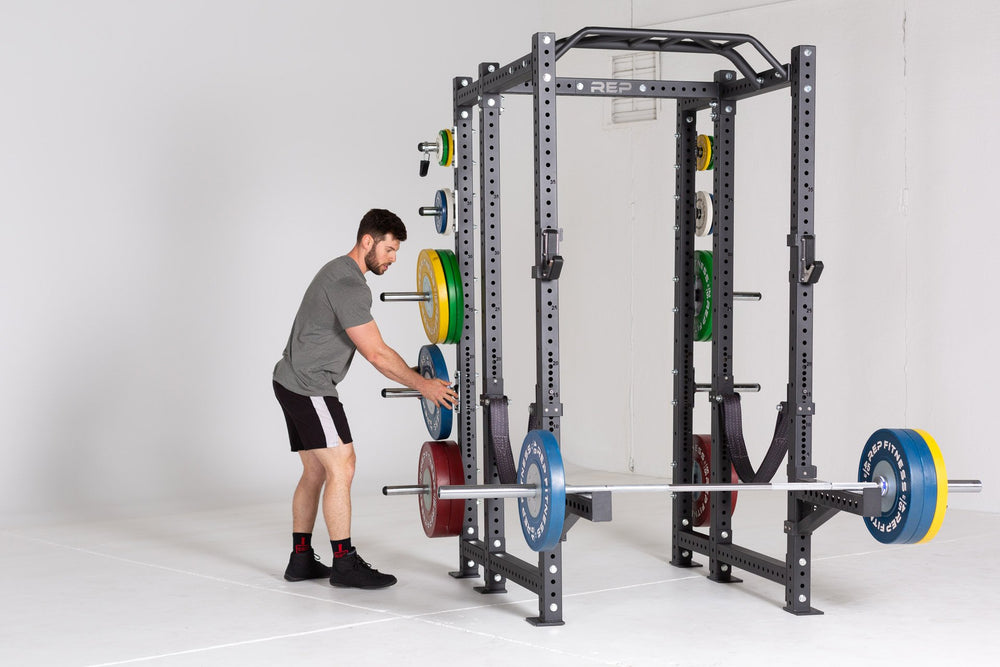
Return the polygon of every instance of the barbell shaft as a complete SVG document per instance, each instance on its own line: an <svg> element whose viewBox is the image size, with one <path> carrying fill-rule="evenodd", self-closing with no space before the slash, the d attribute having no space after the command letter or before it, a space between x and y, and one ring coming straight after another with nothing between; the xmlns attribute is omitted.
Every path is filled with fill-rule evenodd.
<svg viewBox="0 0 1000 667"><path fill-rule="evenodd" d="M380 294L380 300L384 302L425 302L431 300L431 294L424 292L384 292Z"/></svg>
<svg viewBox="0 0 1000 667"><path fill-rule="evenodd" d="M588 494L604 492L623 493L689 493L764 490L789 492L796 491L859 491L869 488L882 488L878 481L867 482L785 482L750 484L745 483L733 484L651 484L567 485L564 490L569 494ZM537 486L521 484L493 485L450 485L438 487L438 497L443 500L458 499L481 499L535 497L538 493ZM982 480L948 480L949 493L977 493L982 491ZM428 492L426 484L405 486L386 486L382 488L383 495L421 495Z"/></svg>
<svg viewBox="0 0 1000 667"><path fill-rule="evenodd" d="M734 384L733 388L737 392L761 392L761 385L757 383L752 383L750 384ZM696 392L707 392L711 391L711 384L707 383L696 383L695 388Z"/></svg>

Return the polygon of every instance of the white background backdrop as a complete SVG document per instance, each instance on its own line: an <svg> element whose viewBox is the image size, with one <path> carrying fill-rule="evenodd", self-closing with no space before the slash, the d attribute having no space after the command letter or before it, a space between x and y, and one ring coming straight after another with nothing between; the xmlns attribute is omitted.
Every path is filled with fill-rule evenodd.
<svg viewBox="0 0 1000 667"><path fill-rule="evenodd" d="M303 290L320 265L351 247L359 217L373 205L398 211L411 229L399 262L383 277L368 277L374 292L411 289L418 249L448 245L417 212L451 176L438 166L420 180L416 144L451 122L451 78L475 74L479 61L509 62L529 51L531 34L544 29L563 37L589 24L751 33L784 62L795 44L817 45L817 253L828 267L816 291L814 460L823 479L853 479L863 440L878 426L927 428L943 446L952 476L983 478L984 495L954 498L952 506L998 511L1000 494L990 480L999 458L977 411L990 412L1000 363L990 335L997 320L989 249L1000 241L991 206L1000 94L993 86L1000 9L985 0L794 0L786 2L703 0L693 12L683 3L510 0L499 14L470 3L433 0L415 5L298 1L137 3L110 0L83 2L0 3L0 311L2 315L0 518L2 525L275 501L289 498L298 471L269 382ZM611 128L603 100L559 99L560 225L565 229L562 316L563 449L569 461L600 469L666 476L669 462L673 222L674 104L662 102L659 120ZM785 389L789 99L779 92L739 107L737 155L737 287L765 293L761 304L737 304L737 379L762 382L764 391L743 401L752 458L759 460ZM530 100L507 97L503 122L504 358L515 444L521 439L534 384ZM359 450L358 484L410 483L425 432L417 405L377 398L386 381L359 358L342 392ZM425 340L414 305L376 303L375 315L387 340L411 361ZM727 61L663 55L662 77L709 80ZM573 51L559 64L561 75L610 76L611 52ZM707 425L708 407L699 403L698 423Z"/></svg>

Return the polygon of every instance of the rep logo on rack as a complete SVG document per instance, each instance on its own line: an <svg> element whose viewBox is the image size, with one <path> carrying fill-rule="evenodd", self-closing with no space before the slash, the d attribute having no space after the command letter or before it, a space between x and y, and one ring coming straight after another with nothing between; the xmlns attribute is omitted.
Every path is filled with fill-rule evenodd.
<svg viewBox="0 0 1000 667"><path fill-rule="evenodd" d="M632 91L633 87L632 82L613 80L593 80L590 85L590 92L598 94L624 94Z"/></svg>

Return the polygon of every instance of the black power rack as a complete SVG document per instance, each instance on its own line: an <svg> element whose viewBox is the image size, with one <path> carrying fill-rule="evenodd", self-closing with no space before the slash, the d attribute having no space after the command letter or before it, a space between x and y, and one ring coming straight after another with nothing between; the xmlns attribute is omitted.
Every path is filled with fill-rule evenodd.
<svg viewBox="0 0 1000 667"><path fill-rule="evenodd" d="M732 370L735 135L738 102L789 88L791 93L791 212L789 237L789 363L786 408L791 416L787 472L789 481L816 481L811 455L813 290L823 265L814 258L815 109L816 47L793 47L790 64L782 64L750 35L588 27L562 40L545 31L533 35L531 52L508 64L482 63L477 78L454 78L454 125L455 251L460 266L465 312L461 339L457 347L461 405L458 422L466 484L477 484L477 414L467 406L505 401L502 356L500 134L501 94L525 94L533 98L534 140L536 356L536 390L530 418L533 428L547 429L559 439L562 411L559 365L559 277L563 259L559 252L556 98L560 95L600 97L645 97L677 100L673 429L673 483L692 483L692 437L694 404L695 176L697 169L697 112L711 110L715 141L714 188L712 385L712 482L727 482L731 461L722 441L721 406L716 399L735 391ZM734 583L733 567L785 585L786 610L796 614L821 613L810 606L811 533L839 510L865 516L878 513L879 491L788 492L787 553L783 561L733 544L730 493L712 493L710 530L701 533L692 524L692 494L678 494L673 498L672 565L692 568L694 552L708 556L710 579ZM467 501L456 578L475 578L484 569L482 593L505 593L507 579L537 594L539 615L527 620L536 625L562 625L562 546L538 554L537 564L528 563L506 551L503 499L483 500L483 522L480 526L476 501ZM577 48L694 53L727 58L736 69L716 71L713 81L626 80L556 76L556 61L569 51ZM479 169L480 265L483 393L477 397L475 313L474 152L477 148ZM567 494L566 533L579 518L607 522L611 517L610 493ZM500 477L490 444L499 426L484 409L483 483L497 483ZM770 67L758 73L736 49L754 49ZM478 147L474 139L473 121L478 114Z"/></svg>

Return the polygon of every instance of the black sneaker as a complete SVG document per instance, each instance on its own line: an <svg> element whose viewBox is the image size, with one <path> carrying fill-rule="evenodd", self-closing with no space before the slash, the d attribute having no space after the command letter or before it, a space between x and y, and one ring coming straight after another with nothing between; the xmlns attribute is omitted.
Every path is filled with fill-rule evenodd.
<svg viewBox="0 0 1000 667"><path fill-rule="evenodd" d="M347 587L365 589L378 589L387 587L397 583L397 579L393 575L380 573L358 555L356 549L352 547L347 555L334 559L332 571L330 577L330 584L337 587Z"/></svg>
<svg viewBox="0 0 1000 667"><path fill-rule="evenodd" d="M309 549L308 551L302 552L292 552L284 576L287 581L294 582L310 579L325 578L331 576L331 568L322 564L313 550Z"/></svg>

